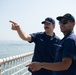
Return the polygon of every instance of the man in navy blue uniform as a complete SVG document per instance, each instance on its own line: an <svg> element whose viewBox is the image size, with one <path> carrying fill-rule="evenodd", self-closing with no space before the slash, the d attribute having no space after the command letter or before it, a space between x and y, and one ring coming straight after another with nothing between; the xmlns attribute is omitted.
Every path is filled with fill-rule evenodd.
<svg viewBox="0 0 76 75"><path fill-rule="evenodd" d="M40 32L29 34L27 34L23 32L18 24L12 21L10 21L12 24L12 29L17 31L19 35L21 38L22 39L27 41L31 43L32 42L36 43L35 44L34 54L32 60L32 62L36 62L34 61L39 62L50 62L50 63L54 62L54 59L56 51L57 46L60 41L60 40L55 34L53 31L55 27L55 23L54 19L53 19L49 17L48 17L41 23L45 25L44 26L45 31L44 32ZM52 71L47 70L45 69L41 69L38 71L33 72L30 67L29 70L30 72L31 70L32 75L52 75Z"/></svg>
<svg viewBox="0 0 76 75"><path fill-rule="evenodd" d="M56 54L55 61L54 63L43 62L43 63L37 62L33 62L30 64L26 66L28 66L32 68L32 71L36 71L41 69L42 68L49 70L50 70L54 71L54 75L76 75L76 35L75 35L73 30L75 25L75 18L70 14L68 13L62 16L57 17L57 19L59 22L60 27L61 31L64 35L64 37L60 42L59 46L58 46Z"/></svg>

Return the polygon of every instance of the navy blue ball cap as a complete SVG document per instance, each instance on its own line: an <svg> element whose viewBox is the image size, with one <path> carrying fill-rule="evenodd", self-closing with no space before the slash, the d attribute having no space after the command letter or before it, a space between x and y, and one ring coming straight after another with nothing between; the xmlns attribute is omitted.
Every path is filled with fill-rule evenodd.
<svg viewBox="0 0 76 75"><path fill-rule="evenodd" d="M46 20L42 22L42 24L49 23L55 24L55 22L53 18L48 17L45 19Z"/></svg>
<svg viewBox="0 0 76 75"><path fill-rule="evenodd" d="M68 13L62 16L58 16L56 19L60 21L64 18L65 18L73 22L75 22L75 18L70 14Z"/></svg>

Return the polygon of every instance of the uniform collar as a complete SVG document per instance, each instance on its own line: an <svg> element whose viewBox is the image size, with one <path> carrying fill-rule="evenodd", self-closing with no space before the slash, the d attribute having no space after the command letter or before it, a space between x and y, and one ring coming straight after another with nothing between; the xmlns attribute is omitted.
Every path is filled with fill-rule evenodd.
<svg viewBox="0 0 76 75"><path fill-rule="evenodd" d="M75 32L73 30L71 31L65 36L64 37L61 41L66 38L73 33Z"/></svg>
<svg viewBox="0 0 76 75"><path fill-rule="evenodd" d="M45 35L49 37L50 37L54 36L55 32L54 34L54 31L52 36L51 35L47 35L45 31L44 33Z"/></svg>
<svg viewBox="0 0 76 75"><path fill-rule="evenodd" d="M53 32L53 36L51 36L47 35L44 31L44 35L45 35L51 38L52 41L55 37L56 38L55 32L54 34Z"/></svg>

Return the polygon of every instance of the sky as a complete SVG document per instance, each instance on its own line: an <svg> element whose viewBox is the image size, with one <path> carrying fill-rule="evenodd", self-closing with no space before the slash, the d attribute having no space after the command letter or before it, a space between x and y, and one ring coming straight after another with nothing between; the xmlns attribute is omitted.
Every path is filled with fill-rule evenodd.
<svg viewBox="0 0 76 75"><path fill-rule="evenodd" d="M40 23L45 20L46 17L53 17L51 18L55 19L56 23L56 27L55 27L54 31L58 37L59 36L61 39L63 36L63 35L60 30L58 22L56 19L57 16L61 16L67 13L68 13L72 14L76 19L76 0L0 0L0 40L21 40L16 31L12 30L11 29L11 23L9 23L9 19L10 20L14 21L18 23L22 29L22 30L28 34L33 33L40 32L44 31L44 25ZM75 33L76 35L76 25L74 29Z"/></svg>

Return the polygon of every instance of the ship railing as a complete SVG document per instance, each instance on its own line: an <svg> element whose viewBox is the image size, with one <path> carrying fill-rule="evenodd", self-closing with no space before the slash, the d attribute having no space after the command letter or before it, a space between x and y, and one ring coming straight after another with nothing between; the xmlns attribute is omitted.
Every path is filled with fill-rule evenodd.
<svg viewBox="0 0 76 75"><path fill-rule="evenodd" d="M29 52L29 53L22 54L14 56L4 58L0 59L0 75L31 75L29 71L28 72L28 67L25 66L30 63L31 63L31 59L32 59L33 52Z"/></svg>

